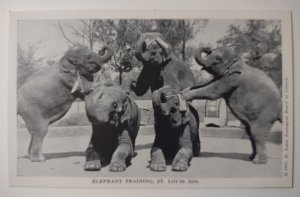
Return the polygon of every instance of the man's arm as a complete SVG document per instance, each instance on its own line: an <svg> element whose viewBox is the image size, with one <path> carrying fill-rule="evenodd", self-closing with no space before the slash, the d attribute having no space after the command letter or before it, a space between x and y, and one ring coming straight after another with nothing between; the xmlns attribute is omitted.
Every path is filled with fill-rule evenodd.
<svg viewBox="0 0 300 197"><path fill-rule="evenodd" d="M148 90L150 86L151 80L151 76L149 76L149 74L148 69L144 67L141 72L139 76L135 82L134 80L131 84L131 88L135 93L137 96L141 96L145 94Z"/></svg>

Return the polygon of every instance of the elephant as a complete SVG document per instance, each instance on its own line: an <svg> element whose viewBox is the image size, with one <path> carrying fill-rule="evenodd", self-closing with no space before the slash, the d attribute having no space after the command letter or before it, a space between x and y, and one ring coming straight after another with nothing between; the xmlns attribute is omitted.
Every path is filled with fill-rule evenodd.
<svg viewBox="0 0 300 197"><path fill-rule="evenodd" d="M102 166L109 163L109 170L114 172L125 171L127 166L129 165L134 154L135 142L138 133L141 117L139 109L137 105L130 96L128 96L124 90L119 86L105 86L101 85L96 87L91 94L85 97L86 110L88 118L92 124L92 135L89 146L86 151L86 162L84 167L86 171L91 171L100 170Z"/></svg>
<svg viewBox="0 0 300 197"><path fill-rule="evenodd" d="M217 48L213 50L210 48L200 47L195 54L195 60L205 70L213 76L213 80L203 86L196 86L184 89L182 92L186 100L199 99L207 99L214 100L220 98L224 98L227 105L235 116L244 124L245 130L249 137L253 151L249 158L255 164L263 164L267 163L266 149L265 144L265 136L268 135L273 124L277 120L281 121L282 117L282 110L281 93L272 80L262 71L247 64L237 54L236 49L232 46L226 46L228 47Z"/></svg>
<svg viewBox="0 0 300 197"><path fill-rule="evenodd" d="M180 88L182 90L187 87L195 85L195 79L189 65L176 56L172 50L171 45L165 41L166 39L160 33L154 32L142 34L140 39L137 43L135 49L135 56L143 65L141 72L136 81L131 82L131 88L137 96L141 96L145 94L148 90L150 88L152 92L164 86L168 86L176 88Z"/></svg>
<svg viewBox="0 0 300 197"><path fill-rule="evenodd" d="M155 128L155 137L151 152L151 156L150 169L153 171L165 171L167 165L172 163L172 171L187 171L193 156L199 156L200 152L199 122L199 115L195 108L182 97L179 89L176 89L165 86L153 92L153 104L155 120L154 130Z"/></svg>
<svg viewBox="0 0 300 197"><path fill-rule="evenodd" d="M82 98L92 90L93 74L100 70L103 64L110 60L110 59L114 53L111 47L105 46L100 50L98 54L83 46L75 46L67 50L64 55L58 63L50 66L41 68L38 72L34 73L18 90L17 95L17 112L24 120L31 135L31 139L28 151L31 161L36 162L40 162L45 161L42 151L42 147L44 138L47 133L49 124L50 124L59 119L70 109L71 105L76 98Z"/></svg>

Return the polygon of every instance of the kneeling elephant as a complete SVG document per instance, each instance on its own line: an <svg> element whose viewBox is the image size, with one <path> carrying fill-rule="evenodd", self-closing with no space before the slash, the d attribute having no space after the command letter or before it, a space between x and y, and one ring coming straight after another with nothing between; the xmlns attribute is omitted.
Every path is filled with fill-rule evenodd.
<svg viewBox="0 0 300 197"><path fill-rule="evenodd" d="M155 139L151 151L151 162L150 167L152 171L166 171L166 164L172 163L172 171L186 171L193 156L198 156L200 152L199 123L199 117L197 111L181 97L182 95L178 94L180 90L164 87L153 92L153 104L155 120Z"/></svg>
<svg viewBox="0 0 300 197"><path fill-rule="evenodd" d="M89 146L86 151L86 157L85 170L100 170L102 165L109 164L109 171L124 171L130 163L134 153L135 141L138 133L141 116L137 104L118 86L99 86L94 89L92 94L88 95L85 99L88 118L91 122L93 131Z"/></svg>

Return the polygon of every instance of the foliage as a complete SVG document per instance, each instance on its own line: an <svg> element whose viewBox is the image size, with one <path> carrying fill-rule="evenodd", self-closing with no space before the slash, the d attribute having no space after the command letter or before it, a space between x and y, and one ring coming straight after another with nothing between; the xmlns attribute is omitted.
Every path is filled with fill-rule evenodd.
<svg viewBox="0 0 300 197"><path fill-rule="evenodd" d="M232 25L228 28L227 35L223 38L218 41L218 44L221 46L234 45L240 55L246 56L249 65L256 67L266 72L275 82L280 88L281 86L281 31L280 21L270 20L248 20L242 25Z"/></svg>
<svg viewBox="0 0 300 197"><path fill-rule="evenodd" d="M41 62L41 59L38 59L34 57L35 53L36 53L37 47L32 45L27 48L26 50L22 49L20 45L18 45L17 52L17 67L18 65L17 72L17 87L18 89L22 86L29 76L37 70L36 66Z"/></svg>
<svg viewBox="0 0 300 197"><path fill-rule="evenodd" d="M201 29L205 27L209 20L205 19L180 19L178 20L156 20L157 27L157 31L161 33L166 37L167 41L171 44L174 49L174 52L178 55L180 55L183 60L187 60L186 54L187 44L186 46L187 41L193 38Z"/></svg>
<svg viewBox="0 0 300 197"><path fill-rule="evenodd" d="M63 36L64 36L70 45L75 45L79 44L88 46L92 49L95 49L97 45L102 45L105 43L110 45L114 48L115 53L109 65L113 67L115 71L119 73L119 84L122 84L123 73L129 71L134 67L140 68L142 66L134 57L134 52L133 50L137 41L142 33L155 31L162 33L174 49L174 52L178 54L184 60L189 60L192 56L192 49L186 46L187 41L193 38L196 33L207 24L208 20L192 20L188 19L182 20L124 20L103 20L92 19L88 20L81 20L76 25L66 22L59 22L59 27Z"/></svg>

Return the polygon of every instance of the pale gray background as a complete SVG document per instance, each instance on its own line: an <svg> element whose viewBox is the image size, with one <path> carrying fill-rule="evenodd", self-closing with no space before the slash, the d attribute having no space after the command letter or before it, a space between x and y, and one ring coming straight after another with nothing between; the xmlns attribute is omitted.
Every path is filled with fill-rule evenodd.
<svg viewBox="0 0 300 197"><path fill-rule="evenodd" d="M74 197L81 196L144 196L172 196L176 197L183 196L228 196L232 197L239 196L251 197L255 196L274 197L285 196L287 197L300 195L300 174L299 169L300 164L299 145L300 138L297 132L300 128L299 117L300 108L299 104L300 96L299 88L300 78L297 74L300 74L300 38L295 35L300 35L300 0L163 0L153 0L149 1L141 0L71 0L67 1L57 0L0 0L0 64L1 68L0 77L0 139L0 197L15 196L43 197L62 196L70 196ZM273 10L291 10L293 14L293 28L294 42L295 98L295 150L294 189L217 189L171 190L121 190L87 189L68 189L34 188L12 188L8 187L8 167L7 156L8 152L7 135L8 130L7 119L7 89L9 81L8 77L8 16L9 10L32 10L79 9L197 9L225 9Z"/></svg>

